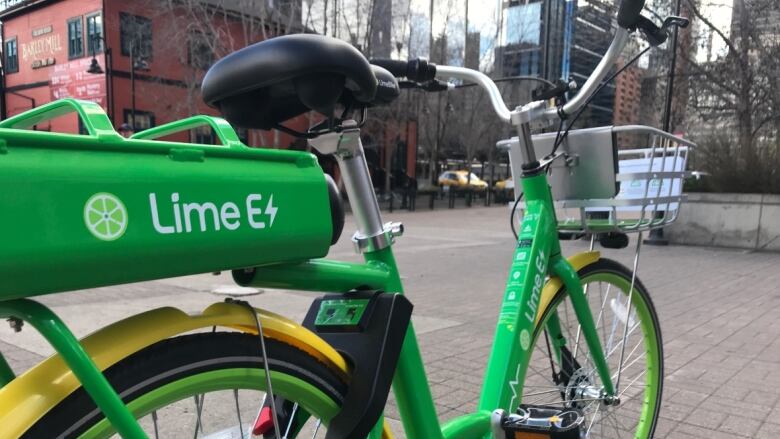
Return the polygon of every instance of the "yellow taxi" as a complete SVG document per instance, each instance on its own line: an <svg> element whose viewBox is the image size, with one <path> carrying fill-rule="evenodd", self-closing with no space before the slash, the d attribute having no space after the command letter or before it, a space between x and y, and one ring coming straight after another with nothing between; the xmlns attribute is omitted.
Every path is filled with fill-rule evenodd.
<svg viewBox="0 0 780 439"><path fill-rule="evenodd" d="M514 185L512 177L510 177L504 180L501 180L495 183L494 188L497 190L512 190L514 189Z"/></svg>
<svg viewBox="0 0 780 439"><path fill-rule="evenodd" d="M439 185L445 188L450 188L465 189L467 188L478 191L483 191L488 188L488 184L473 173L471 173L469 179L469 172L465 170L457 170L453 171L446 171L441 174L438 179Z"/></svg>
<svg viewBox="0 0 780 439"><path fill-rule="evenodd" d="M507 201L514 200L514 183L512 177L496 182L494 186L494 191L497 202L503 202Z"/></svg>

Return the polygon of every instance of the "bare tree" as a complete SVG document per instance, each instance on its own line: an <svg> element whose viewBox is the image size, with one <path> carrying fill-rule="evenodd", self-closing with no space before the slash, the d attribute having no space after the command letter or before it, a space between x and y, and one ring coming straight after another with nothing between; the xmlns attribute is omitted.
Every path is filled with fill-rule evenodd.
<svg viewBox="0 0 780 439"><path fill-rule="evenodd" d="M776 0L734 0L733 12L730 32L716 25L702 10L706 7L692 0L687 0L689 7L709 38L715 38L727 48L726 54L701 63L689 58L692 93L690 105L697 118L694 120L707 128L699 130L704 139L702 143L706 166L712 167L713 179L717 190L760 192L771 191L780 193L780 179L778 175L778 132L780 128L780 85L777 73L780 68L780 7ZM729 159L729 164L721 163L724 157ZM731 142L715 141L730 138ZM711 44L711 40L698 45ZM727 169L727 174L717 175Z"/></svg>
<svg viewBox="0 0 780 439"><path fill-rule="evenodd" d="M234 51L256 42L275 36L301 31L302 2L293 0L279 1L273 9L267 1L240 0L148 0L144 6L153 16L162 18L167 25L159 29L162 35L159 39L164 45L157 50L166 54L166 59L183 66L183 78L181 85L185 91L184 100L168 86L161 89L170 90L171 96L158 96L169 103L169 117L176 118L199 113L202 108L200 90L200 85L205 73L214 61ZM273 133L274 140L266 139L263 133L257 132L263 144L278 143L278 133Z"/></svg>

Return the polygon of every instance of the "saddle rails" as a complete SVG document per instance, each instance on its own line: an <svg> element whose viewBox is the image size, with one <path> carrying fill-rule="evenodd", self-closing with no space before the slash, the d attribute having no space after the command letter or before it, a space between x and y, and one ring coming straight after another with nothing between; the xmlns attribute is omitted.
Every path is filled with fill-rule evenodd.
<svg viewBox="0 0 780 439"><path fill-rule="evenodd" d="M338 238L343 218L331 217L331 204L335 189L313 155L304 152L249 148L241 143L230 125L222 119L200 115L138 133L128 140L116 133L101 107L91 102L68 99L50 103L0 122L0 184L9 189L0 196L0 238L4 244L0 250L1 300L79 289L275 263L303 261L326 255L332 242ZM89 134L77 135L28 130L43 121L75 111ZM154 139L205 125L212 127L223 145L205 145L160 141Z"/></svg>

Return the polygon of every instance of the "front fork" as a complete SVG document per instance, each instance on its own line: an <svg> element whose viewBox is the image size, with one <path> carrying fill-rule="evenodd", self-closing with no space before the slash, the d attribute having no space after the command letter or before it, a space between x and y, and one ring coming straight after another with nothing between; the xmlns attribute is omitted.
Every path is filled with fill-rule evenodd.
<svg viewBox="0 0 780 439"><path fill-rule="evenodd" d="M550 276L558 276L563 283L570 298L588 347L593 357L593 361L604 386L604 391L608 398L614 398L616 392L605 357L579 276L577 272L567 260L561 256L560 247L558 240L552 239L549 264ZM518 142L516 147L510 149L510 159L513 175L522 176L522 187L526 194L526 203L536 200L551 208L550 214L556 224L551 192L545 176L546 172L536 157L529 122L522 120L516 121L518 130ZM556 315L548 320L546 329L550 335L558 335L557 340L564 340L559 319ZM556 358L561 365L561 351L560 346L554 346ZM525 171L535 167L538 173L525 175Z"/></svg>
<svg viewBox="0 0 780 439"><path fill-rule="evenodd" d="M601 342L598 335L593 317L579 277L571 264L559 255L551 261L551 274L561 279L571 300L576 315L581 328L581 332L584 337L594 364L604 386L604 392L608 398L615 397L615 389ZM546 328L553 340L561 340L563 337L560 322L556 314L546 322ZM561 348L554 342L556 358L561 365Z"/></svg>

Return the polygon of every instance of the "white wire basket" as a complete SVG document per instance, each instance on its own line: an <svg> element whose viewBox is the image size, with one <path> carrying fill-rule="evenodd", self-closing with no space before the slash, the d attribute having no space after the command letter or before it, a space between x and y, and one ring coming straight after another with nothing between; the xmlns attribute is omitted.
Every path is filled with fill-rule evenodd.
<svg viewBox="0 0 780 439"><path fill-rule="evenodd" d="M559 230L573 232L603 233L613 231L627 233L645 231L666 226L676 220L685 197L682 192L684 178L693 175L686 168L689 153L696 147L695 143L652 127L630 125L570 131L559 149L564 155L556 160L551 167L550 181L553 191ZM555 132L534 136L534 145L538 156L543 157L551 153ZM513 141L502 141L507 147Z"/></svg>

